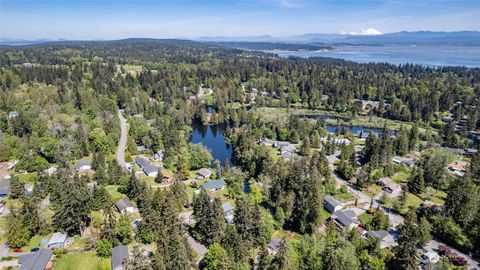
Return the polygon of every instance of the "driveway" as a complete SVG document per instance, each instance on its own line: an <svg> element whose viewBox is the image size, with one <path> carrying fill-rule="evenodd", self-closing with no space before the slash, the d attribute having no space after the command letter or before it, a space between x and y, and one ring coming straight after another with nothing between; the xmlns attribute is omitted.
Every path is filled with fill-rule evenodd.
<svg viewBox="0 0 480 270"><path fill-rule="evenodd" d="M126 120L123 115L123 110L118 110L118 116L120 121L121 129L121 135L118 146L117 153L117 159L119 164L122 168L127 169L125 159L125 150L127 139L127 131Z"/></svg>
<svg viewBox="0 0 480 270"><path fill-rule="evenodd" d="M438 253L439 248L440 244L448 247L453 251L459 255L467 259L468 263L468 269L478 268L479 262L471 257L455 249L440 241L439 239L433 238L425 247L425 249L429 252L433 252Z"/></svg>

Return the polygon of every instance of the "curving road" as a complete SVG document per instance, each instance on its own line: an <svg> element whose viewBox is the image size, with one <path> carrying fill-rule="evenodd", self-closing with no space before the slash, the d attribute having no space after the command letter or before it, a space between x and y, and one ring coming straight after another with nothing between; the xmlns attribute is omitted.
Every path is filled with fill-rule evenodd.
<svg viewBox="0 0 480 270"><path fill-rule="evenodd" d="M120 121L121 129L121 135L118 146L117 151L117 159L119 164L122 168L126 170L127 169L125 159L125 149L127 141L127 131L126 120L123 115L123 110L118 110L118 116Z"/></svg>

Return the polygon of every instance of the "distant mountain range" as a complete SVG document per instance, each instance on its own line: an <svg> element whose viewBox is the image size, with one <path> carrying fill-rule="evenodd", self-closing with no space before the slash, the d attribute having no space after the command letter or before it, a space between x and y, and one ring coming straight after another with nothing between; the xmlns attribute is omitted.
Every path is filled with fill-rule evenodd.
<svg viewBox="0 0 480 270"><path fill-rule="evenodd" d="M302 35L282 37L265 36L237 37L202 37L197 39L198 41L217 42L223 41L224 42L244 41L255 42L274 42L297 43L322 45L336 45L340 44L363 45L453 45L480 46L480 32L476 31L442 32L421 31L417 32L400 32L383 34L369 31L364 34L360 33L342 34L307 33Z"/></svg>
<svg viewBox="0 0 480 270"><path fill-rule="evenodd" d="M273 43L277 44L274 49L281 49L287 46L279 44L289 44L289 48L293 44L307 44L321 48L325 47L343 45L443 45L472 46L480 46L480 31L440 32L423 31L413 32L400 32L383 34L374 29L368 29L363 31L355 33L332 34L318 33L308 33L300 35L281 37L276 37L267 35L259 36L221 37L202 37L192 40L197 41L217 44L222 43L223 46L232 47L243 47L247 49L251 46L256 46L251 49L259 49L256 47L273 47L266 43ZM0 45L27 45L68 41L63 39L54 40L46 39L29 40L0 38ZM247 44L250 42L255 44Z"/></svg>

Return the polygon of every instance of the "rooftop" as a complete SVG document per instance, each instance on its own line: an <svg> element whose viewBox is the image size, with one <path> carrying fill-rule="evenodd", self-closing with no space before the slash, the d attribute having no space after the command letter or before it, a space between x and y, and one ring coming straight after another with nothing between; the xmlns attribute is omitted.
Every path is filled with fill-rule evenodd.
<svg viewBox="0 0 480 270"><path fill-rule="evenodd" d="M19 269L22 270L41 270L45 269L53 254L53 251L48 249L42 249L34 253L24 254L20 256L18 261L20 266Z"/></svg>
<svg viewBox="0 0 480 270"><path fill-rule="evenodd" d="M118 270L123 269L123 262L124 260L128 260L129 256L128 247L126 246L117 246L112 249L112 269L114 270Z"/></svg>
<svg viewBox="0 0 480 270"><path fill-rule="evenodd" d="M52 236L47 244L47 246L52 244L59 243L64 243L66 241L67 237L68 236L64 233L59 232L55 232Z"/></svg>
<svg viewBox="0 0 480 270"><path fill-rule="evenodd" d="M129 207L133 207L133 206L129 199L125 198L118 201L114 204L117 209L122 212L124 210Z"/></svg>
<svg viewBox="0 0 480 270"><path fill-rule="evenodd" d="M227 186L226 182L223 180L215 180L201 185L201 188L206 190L210 190L223 188Z"/></svg>

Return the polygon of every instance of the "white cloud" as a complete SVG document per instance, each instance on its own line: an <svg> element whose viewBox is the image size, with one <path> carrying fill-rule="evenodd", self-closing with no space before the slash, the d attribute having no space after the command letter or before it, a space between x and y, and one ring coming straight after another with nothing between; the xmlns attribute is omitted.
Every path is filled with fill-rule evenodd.
<svg viewBox="0 0 480 270"><path fill-rule="evenodd" d="M363 30L359 32L349 32L349 35L381 35L383 34L379 31L373 28L369 28L364 30ZM342 34L345 34L345 32L342 32Z"/></svg>

